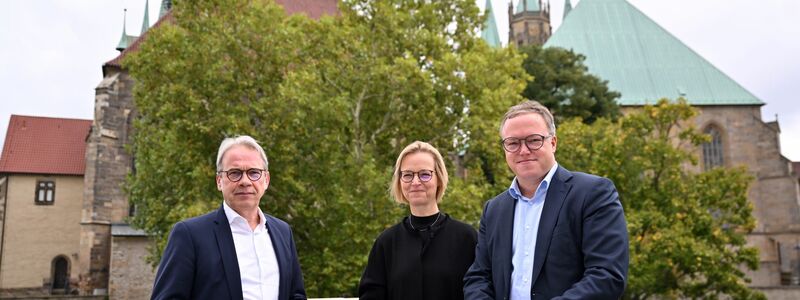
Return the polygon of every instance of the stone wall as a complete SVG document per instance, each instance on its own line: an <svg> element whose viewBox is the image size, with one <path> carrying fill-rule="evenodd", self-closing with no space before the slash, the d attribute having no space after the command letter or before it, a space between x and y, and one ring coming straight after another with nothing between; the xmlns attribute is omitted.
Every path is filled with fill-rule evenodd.
<svg viewBox="0 0 800 300"><path fill-rule="evenodd" d="M96 88L95 105L95 117L87 143L84 199L82 217L81 256L90 258L81 264L80 272L81 294L106 294L108 287L111 244L111 224L124 221L128 214L128 201L122 185L126 183L126 177L131 169L132 158L126 151L125 147L127 143L134 112L132 89L134 82L127 73L116 68L109 67L104 69L105 77Z"/></svg>
<svg viewBox="0 0 800 300"><path fill-rule="evenodd" d="M76 287L79 261L80 220L83 192L83 178L79 176L25 175L11 175L7 177L8 183L5 222L5 233L3 237L2 261L0 265L0 289L32 288L37 289L48 287L51 279L53 261L58 255L67 258L70 286ZM55 182L54 202L50 205L36 205L34 199L37 184L37 180L51 180Z"/></svg>
<svg viewBox="0 0 800 300"><path fill-rule="evenodd" d="M152 287L155 277L155 269L148 264L145 259L148 254L147 247L151 241L145 236L120 236L115 234L112 241L111 264L111 271L109 285L109 293L111 299L148 299L152 291Z"/></svg>

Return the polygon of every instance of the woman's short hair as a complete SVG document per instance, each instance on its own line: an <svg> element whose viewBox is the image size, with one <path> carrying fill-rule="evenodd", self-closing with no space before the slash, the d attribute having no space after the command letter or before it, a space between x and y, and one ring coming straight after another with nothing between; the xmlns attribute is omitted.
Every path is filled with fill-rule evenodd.
<svg viewBox="0 0 800 300"><path fill-rule="evenodd" d="M423 152L431 154L434 159L434 171L436 175L437 184L436 197L437 204L439 203L443 197L445 191L448 184L448 175L444 160L439 152L435 147L428 143L419 141L414 141L403 149L397 159L395 164L390 191L396 202L403 204L408 204L408 200L403 196L400 179L401 165L404 158L408 155L414 153Z"/></svg>
<svg viewBox="0 0 800 300"><path fill-rule="evenodd" d="M263 149L254 138L246 135L241 135L239 136L229 137L224 139L221 143L218 152L216 161L216 165L217 171L222 171L222 159L226 151L227 151L234 146L240 145L258 151L264 163L264 169L268 171L268 162L267 157Z"/></svg>

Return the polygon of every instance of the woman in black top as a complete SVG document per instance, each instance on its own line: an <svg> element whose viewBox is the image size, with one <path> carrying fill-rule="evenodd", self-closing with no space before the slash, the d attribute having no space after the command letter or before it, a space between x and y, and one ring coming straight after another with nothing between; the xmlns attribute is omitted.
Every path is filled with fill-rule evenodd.
<svg viewBox="0 0 800 300"><path fill-rule="evenodd" d="M369 255L368 263L359 285L359 299L430 300L463 299L463 276L473 261L477 236L474 228L439 211L438 203L442 198L448 183L448 175L441 155L436 148L427 143L416 141L407 146L400 154L395 165L391 188L391 192L397 202L409 205L411 214L399 223L387 229L377 238Z"/></svg>

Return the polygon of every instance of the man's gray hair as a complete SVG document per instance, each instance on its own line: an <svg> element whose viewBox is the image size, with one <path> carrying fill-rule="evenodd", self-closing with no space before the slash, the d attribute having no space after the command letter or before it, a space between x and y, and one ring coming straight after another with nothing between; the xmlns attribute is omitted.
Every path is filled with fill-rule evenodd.
<svg viewBox="0 0 800 300"><path fill-rule="evenodd" d="M548 134L552 136L556 136L556 130L553 116L548 108L536 101L530 100L526 100L526 101L511 107L506 113L501 121L499 130L502 138L502 130L507 120L524 114L533 113L539 114L545 122L548 129Z"/></svg>
<svg viewBox="0 0 800 300"><path fill-rule="evenodd" d="M264 169L268 171L268 160L266 155L263 149L254 138L246 135L241 135L239 136L229 137L224 139L221 143L219 148L217 157L216 161L216 165L217 171L222 171L222 159L226 151L234 146L241 145L254 150L258 151L261 156L264 163Z"/></svg>

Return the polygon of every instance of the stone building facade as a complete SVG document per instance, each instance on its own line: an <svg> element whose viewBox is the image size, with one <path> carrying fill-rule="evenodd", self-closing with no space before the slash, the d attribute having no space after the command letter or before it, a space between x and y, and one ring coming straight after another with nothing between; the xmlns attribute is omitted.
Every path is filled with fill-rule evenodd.
<svg viewBox="0 0 800 300"><path fill-rule="evenodd" d="M81 262L80 271L80 288L82 294L107 294L111 263L112 235L112 227L118 224L124 224L131 211L123 185L132 167L133 157L125 150L134 115L132 89L133 81L126 72L114 67L103 67L105 77L96 88L95 105L95 117L90 135L87 140L85 186L81 218L81 256L89 258ZM151 269L150 273L151 283L153 277ZM146 264L142 258L142 265Z"/></svg>
<svg viewBox="0 0 800 300"><path fill-rule="evenodd" d="M722 166L727 167L745 166L754 179L749 187L748 196L754 206L753 214L757 221L756 229L748 236L749 244L759 249L761 263L759 270L747 272L755 287L765 287L779 285L800 285L800 260L800 208L798 187L792 162L781 155L779 140L780 129L777 122L764 122L761 118L760 106L711 106L699 108L701 112L695 119L697 129L707 133L713 129L720 133ZM700 149L696 149L698 157L704 158L709 154Z"/></svg>

